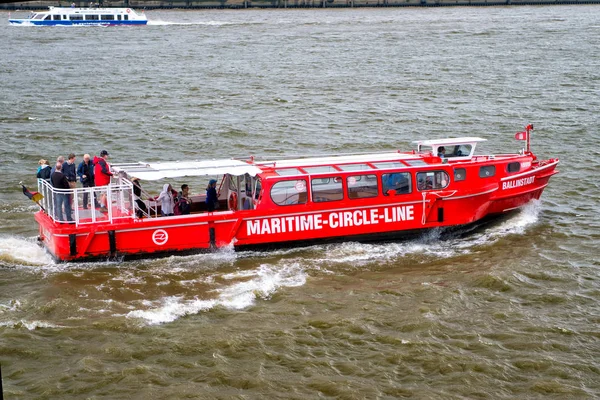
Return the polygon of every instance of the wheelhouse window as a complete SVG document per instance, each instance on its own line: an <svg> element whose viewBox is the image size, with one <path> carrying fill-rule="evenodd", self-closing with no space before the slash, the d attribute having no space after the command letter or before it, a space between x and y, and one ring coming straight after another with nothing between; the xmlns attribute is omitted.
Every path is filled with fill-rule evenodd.
<svg viewBox="0 0 600 400"><path fill-rule="evenodd" d="M466 169L464 168L455 168L454 171L454 181L464 181L466 178Z"/></svg>
<svg viewBox="0 0 600 400"><path fill-rule="evenodd" d="M491 166L482 166L479 171L479 177L482 178L487 178L495 176L496 169L494 165L489 165Z"/></svg>
<svg viewBox="0 0 600 400"><path fill-rule="evenodd" d="M347 176L347 183L348 197L351 199L358 199L376 197L378 196L378 184L376 175L356 175L352 176Z"/></svg>
<svg viewBox="0 0 600 400"><path fill-rule="evenodd" d="M342 177L328 177L326 178L316 178L311 180L312 198L314 202L323 202L334 201L343 199Z"/></svg>
<svg viewBox="0 0 600 400"><path fill-rule="evenodd" d="M421 172L417 173L417 186L419 191L428 190L438 190L443 189L447 187L449 183L449 175L444 171L430 171L426 172Z"/></svg>
<svg viewBox="0 0 600 400"><path fill-rule="evenodd" d="M290 205L305 204L307 201L307 186L305 180L287 180L275 183L271 189L270 193L272 201L276 204L281 206Z"/></svg>
<svg viewBox="0 0 600 400"><path fill-rule="evenodd" d="M456 145L444 146L444 156L449 158L454 157L458 157L469 156L471 152L472 148L472 144L459 144L461 145ZM439 147L438 152L439 153Z"/></svg>
<svg viewBox="0 0 600 400"><path fill-rule="evenodd" d="M507 166L507 171L508 173L512 173L519 172L521 167L521 166L520 162L512 162L514 163L509 163Z"/></svg>
<svg viewBox="0 0 600 400"><path fill-rule="evenodd" d="M383 194L387 196L388 195L404 194L411 193L411 174L407 172L401 173L398 172L396 173L383 174L381 179L382 181Z"/></svg>

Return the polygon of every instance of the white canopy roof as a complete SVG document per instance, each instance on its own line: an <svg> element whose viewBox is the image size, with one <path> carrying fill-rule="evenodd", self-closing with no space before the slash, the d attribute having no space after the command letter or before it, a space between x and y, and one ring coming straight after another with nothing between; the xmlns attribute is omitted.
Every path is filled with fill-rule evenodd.
<svg viewBox="0 0 600 400"><path fill-rule="evenodd" d="M487 139L476 137L461 137L457 138L452 138L438 139L426 140L412 141L420 146L431 146L433 147L437 145L447 145L470 144L474 144L480 142L486 141Z"/></svg>
<svg viewBox="0 0 600 400"><path fill-rule="evenodd" d="M144 180L152 181L167 178L173 178L197 176L212 176L229 174L235 176L239 176L247 174L254 176L262 172L259 168L239 160L225 159L227 160L187 161L182 161L158 163L143 163L143 162L123 164L111 164L113 170L118 173L122 172L127 174L131 178L135 177Z"/></svg>

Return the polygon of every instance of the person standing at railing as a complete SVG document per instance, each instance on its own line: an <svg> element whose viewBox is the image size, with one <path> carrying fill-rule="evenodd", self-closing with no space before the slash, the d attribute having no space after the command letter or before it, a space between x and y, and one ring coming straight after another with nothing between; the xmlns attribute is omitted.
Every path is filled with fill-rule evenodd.
<svg viewBox="0 0 600 400"><path fill-rule="evenodd" d="M84 188L93 187L95 186L94 175L94 163L90 159L90 155L86 153L83 157L83 161L79 165L77 169L77 174ZM88 192L86 190L83 195L83 209L87 209L89 204L88 202L89 196ZM94 192L94 202L97 206L96 195Z"/></svg>
<svg viewBox="0 0 600 400"><path fill-rule="evenodd" d="M110 165L107 161L109 154L105 149L100 152L100 157L95 156L94 161L94 175L95 183L96 187L107 186L110 184L110 180L113 174L110 169ZM107 209L107 200L106 191L103 191L100 199L101 211L106 213Z"/></svg>
<svg viewBox="0 0 600 400"><path fill-rule="evenodd" d="M68 160L63 164L62 171L63 175L67 178L71 189L75 189L77 185L77 174L76 170L77 168L75 163L76 159L76 155L72 153L68 155Z"/></svg>
<svg viewBox="0 0 600 400"><path fill-rule="evenodd" d="M37 173L37 177L38 179L42 179L48 182L50 181L51 173L51 168L47 160L43 159L42 158L39 162L40 167L39 168Z"/></svg>
<svg viewBox="0 0 600 400"><path fill-rule="evenodd" d="M71 210L71 203L69 194L58 191L53 193L54 201L55 219L60 222L64 222L66 216L66 221L70 222L72 221ZM70 189L69 182L63 173L62 174L63 165L57 162L54 173L51 176L51 184L56 189Z"/></svg>

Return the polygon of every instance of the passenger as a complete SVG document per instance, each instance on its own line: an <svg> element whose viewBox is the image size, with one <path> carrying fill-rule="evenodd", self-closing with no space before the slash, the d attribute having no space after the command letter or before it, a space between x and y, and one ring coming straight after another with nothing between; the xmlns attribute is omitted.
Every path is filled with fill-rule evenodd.
<svg viewBox="0 0 600 400"><path fill-rule="evenodd" d="M181 186L181 191L178 196L175 210L175 214L182 215L189 215L191 211L191 205L192 201L189 197L189 187L186 183Z"/></svg>
<svg viewBox="0 0 600 400"><path fill-rule="evenodd" d="M168 216L174 216L174 199L172 191L172 188L170 184L164 184L163 189L160 194L160 195L155 198L157 202L161 201L161 214L163 217Z"/></svg>
<svg viewBox="0 0 600 400"><path fill-rule="evenodd" d="M107 186L110 184L110 179L113 174L110 169L110 165L107 161L109 154L105 149L100 152L100 157L95 156L93 163L94 165L94 178L96 187ZM100 204L101 208L100 211L105 212L107 211L107 200L106 193L104 190L100 199Z"/></svg>
<svg viewBox="0 0 600 400"><path fill-rule="evenodd" d="M69 183L71 189L76 188L77 184L77 168L75 164L76 157L74 153L69 154L67 162L63 163L62 173L67 179Z"/></svg>
<svg viewBox="0 0 600 400"><path fill-rule="evenodd" d="M446 147L443 146L439 147L438 152L438 157L443 158L445 157L445 148Z"/></svg>
<svg viewBox="0 0 600 400"><path fill-rule="evenodd" d="M147 207L145 203L141 198L142 194L142 190L139 178L134 177L131 179L133 186L133 191L135 199L136 206L136 214L138 218L142 218L146 215L148 215L148 211Z"/></svg>
<svg viewBox="0 0 600 400"><path fill-rule="evenodd" d="M71 212L71 196L67 193L56 191L54 194L54 201L55 219L61 222L65 221L64 217L66 217L66 221L72 221ZM59 189L70 189L69 182L62 172L62 163L57 162L54 172L51 177L51 183L54 188ZM63 208L64 210L64 216L63 213Z"/></svg>
<svg viewBox="0 0 600 400"><path fill-rule="evenodd" d="M207 208L208 212L212 212L216 209L218 208L218 199L216 189L216 185L217 181L213 179L211 179L207 187L206 192L206 200Z"/></svg>
<svg viewBox="0 0 600 400"><path fill-rule="evenodd" d="M65 160L63 156L59 156L57 159L57 163L60 163L62 167L63 163L64 165ZM55 172L56 168L56 166L53 166L51 170L51 175Z"/></svg>
<svg viewBox="0 0 600 400"><path fill-rule="evenodd" d="M50 183L51 173L51 168L48 161L44 159L39 160L39 165L37 174L37 178L45 180L45 181Z"/></svg>
<svg viewBox="0 0 600 400"><path fill-rule="evenodd" d="M84 188L90 187L94 187L95 184L94 179L94 165L90 158L90 154L85 154L83 157L83 161L80 163L77 169L77 174ZM83 195L83 209L87 209L89 196L87 190ZM94 201L97 208L96 195L94 192Z"/></svg>

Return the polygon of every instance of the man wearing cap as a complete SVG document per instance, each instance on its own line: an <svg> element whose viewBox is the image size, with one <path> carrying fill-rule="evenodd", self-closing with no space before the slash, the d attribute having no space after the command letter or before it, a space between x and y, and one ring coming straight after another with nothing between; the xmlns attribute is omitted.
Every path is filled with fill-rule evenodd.
<svg viewBox="0 0 600 400"><path fill-rule="evenodd" d="M98 187L102 186L106 186L110 184L110 180L113 174L110 169L110 166L107 160L109 155L109 153L105 150L100 151L100 157L95 156L94 161L94 173L95 185ZM106 193L103 192L100 200L101 210L105 212L107 207L106 198Z"/></svg>

